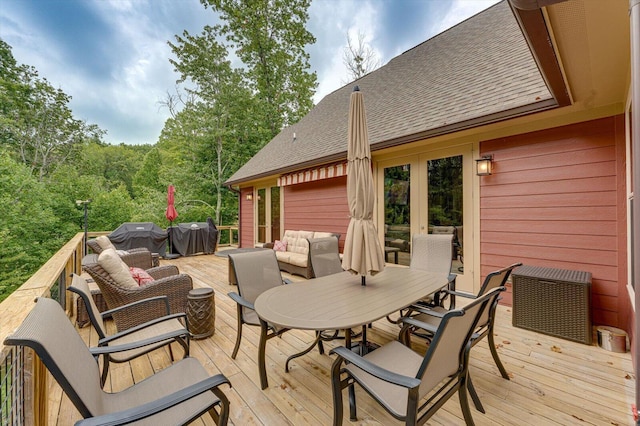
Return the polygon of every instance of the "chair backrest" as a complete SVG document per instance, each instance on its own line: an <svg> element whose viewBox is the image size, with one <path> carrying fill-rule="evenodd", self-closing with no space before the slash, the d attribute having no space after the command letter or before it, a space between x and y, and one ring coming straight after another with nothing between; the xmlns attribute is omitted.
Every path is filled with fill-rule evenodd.
<svg viewBox="0 0 640 426"><path fill-rule="evenodd" d="M88 239L86 243L87 245L94 253L99 254L103 251L102 247L99 244L95 238L93 239Z"/></svg>
<svg viewBox="0 0 640 426"><path fill-rule="evenodd" d="M276 256L274 250L264 250L241 253L229 254L236 275L239 294L247 301L253 304L259 295L269 289L283 284Z"/></svg>
<svg viewBox="0 0 640 426"><path fill-rule="evenodd" d="M46 367L84 418L104 414L104 393L101 388L99 368L82 339L69 320L60 305L54 300L46 298L37 298L35 306L16 331L5 339L4 345L23 346L33 349Z"/></svg>
<svg viewBox="0 0 640 426"><path fill-rule="evenodd" d="M309 239L309 246L310 260L315 278L338 273L343 271L342 264L339 253L338 237L327 237L321 238Z"/></svg>
<svg viewBox="0 0 640 426"><path fill-rule="evenodd" d="M443 380L464 373L465 361L465 351L480 317L498 297L500 292L506 289L503 287L499 287L478 298L463 308L449 311L444 315L434 336L428 348L417 376L421 381L419 394L420 398L424 396Z"/></svg>
<svg viewBox="0 0 640 426"><path fill-rule="evenodd" d="M452 264L452 247L453 234L415 234L412 239L412 253L411 257L410 268L434 272L450 273Z"/></svg>
<svg viewBox="0 0 640 426"><path fill-rule="evenodd" d="M483 296L494 289L505 285L513 269L522 265L522 263L516 263L497 271L492 272L488 274L483 283L477 297ZM495 306L485 310L478 321L477 328L485 327L491 319L492 315L492 311L495 307Z"/></svg>
<svg viewBox="0 0 640 426"><path fill-rule="evenodd" d="M74 273L72 277L72 283L68 288L68 290L78 294L82 299L84 303L90 320L100 339L107 337L106 328L99 310L91 294L91 291L88 284L84 278Z"/></svg>
<svg viewBox="0 0 640 426"><path fill-rule="evenodd" d="M516 263L500 270L489 273L486 277L484 281L478 294L480 296L493 289L505 285L512 271L517 267L522 266L522 263Z"/></svg>

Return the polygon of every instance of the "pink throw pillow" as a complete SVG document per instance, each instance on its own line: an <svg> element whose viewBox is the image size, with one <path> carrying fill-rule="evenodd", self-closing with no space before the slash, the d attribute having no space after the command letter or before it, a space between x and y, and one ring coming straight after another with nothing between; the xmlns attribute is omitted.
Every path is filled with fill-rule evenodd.
<svg viewBox="0 0 640 426"><path fill-rule="evenodd" d="M287 248L287 241L275 240L273 247L275 251L277 251L286 252Z"/></svg>
<svg viewBox="0 0 640 426"><path fill-rule="evenodd" d="M142 268L134 267L130 267L130 272L133 279L137 282L139 286L142 286L150 282L154 281L154 278Z"/></svg>

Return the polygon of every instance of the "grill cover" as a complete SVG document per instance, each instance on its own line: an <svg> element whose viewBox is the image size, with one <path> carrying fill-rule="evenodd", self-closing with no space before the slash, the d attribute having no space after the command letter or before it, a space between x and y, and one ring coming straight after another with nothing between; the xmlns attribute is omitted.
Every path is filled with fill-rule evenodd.
<svg viewBox="0 0 640 426"><path fill-rule="evenodd" d="M164 258L166 251L167 232L158 226L151 222L143 222L141 223L124 223L111 233L108 237L117 249L125 250L142 247L146 247L153 253L157 253Z"/></svg>
<svg viewBox="0 0 640 426"><path fill-rule="evenodd" d="M213 254L216 249L218 238L218 230L211 218L207 218L207 222L200 222L180 223L176 226L170 228L172 248L183 256L186 256L198 253Z"/></svg>

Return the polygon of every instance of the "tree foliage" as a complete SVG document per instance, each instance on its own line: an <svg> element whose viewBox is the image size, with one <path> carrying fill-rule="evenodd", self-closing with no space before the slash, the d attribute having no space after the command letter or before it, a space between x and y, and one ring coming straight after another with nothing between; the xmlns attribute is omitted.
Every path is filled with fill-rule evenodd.
<svg viewBox="0 0 640 426"><path fill-rule="evenodd" d="M218 13L223 23L217 26L207 26L198 34L183 33L170 44L175 58L170 60L179 76L177 94L168 96L165 105L172 113L155 145L107 145L102 139L105 132L98 127L75 118L69 105L71 97L39 76L35 68L17 63L8 44L0 39L0 205L7 206L3 216L6 226L0 227L0 301L25 281L65 243L84 227L84 209L75 200L88 200L88 231L111 231L124 222L153 222L164 228L169 224L165 217L167 185L176 186L175 200L181 221L203 221L211 215L217 224L237 223L238 195L222 184L285 126L296 122L311 109L317 76L309 71L309 58L304 47L316 40L305 28L310 0L201 0L203 4ZM243 62L234 68L231 58Z"/></svg>
<svg viewBox="0 0 640 426"><path fill-rule="evenodd" d="M2 115L0 122L0 141L14 147L23 164L28 165L40 181L44 180L48 173L71 158L81 148L83 141L99 139L103 132L96 126L87 124L82 121L74 119L68 104L71 98L60 89L53 88L47 80L39 77L37 71L32 67L24 65L18 66L11 53L10 47L0 39L0 85L4 90L0 91L0 100Z"/></svg>
<svg viewBox="0 0 640 426"><path fill-rule="evenodd" d="M310 0L200 0L206 6L219 13L223 23L215 27L226 39L246 68L251 87L257 94L271 133L269 139L273 138L283 127L299 121L313 106L312 97L317 86L317 78L315 72L310 72L309 56L304 47L315 42L315 38L306 28Z"/></svg>

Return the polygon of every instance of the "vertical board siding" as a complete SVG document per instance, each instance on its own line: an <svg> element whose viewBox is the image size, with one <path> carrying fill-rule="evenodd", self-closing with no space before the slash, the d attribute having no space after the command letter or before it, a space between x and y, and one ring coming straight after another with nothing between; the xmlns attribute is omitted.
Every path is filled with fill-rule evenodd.
<svg viewBox="0 0 640 426"><path fill-rule="evenodd" d="M254 236L254 201L246 199L248 194L253 194L253 187L248 187L246 188L242 188L240 194L240 222L239 226L240 232L240 236L239 247L253 247L255 239Z"/></svg>
<svg viewBox="0 0 640 426"><path fill-rule="evenodd" d="M493 154L494 158L494 175L480 178L480 237L481 273L483 277L492 271L517 261L532 265L592 272L592 308L594 324L605 324L623 328L626 321L626 241L620 242L621 229L626 229L626 212L624 203L620 203L620 191L624 192L624 146L623 127L618 116L500 139L482 142L480 146L481 155ZM511 303L510 294L504 301Z"/></svg>
<svg viewBox="0 0 640 426"><path fill-rule="evenodd" d="M329 232L336 232L341 234L340 241L340 250L342 250L349 222L349 212L346 191L346 176L287 186L283 187L284 193L284 230L303 230Z"/></svg>

